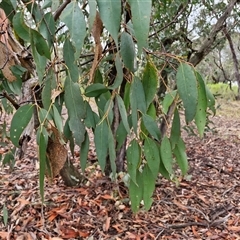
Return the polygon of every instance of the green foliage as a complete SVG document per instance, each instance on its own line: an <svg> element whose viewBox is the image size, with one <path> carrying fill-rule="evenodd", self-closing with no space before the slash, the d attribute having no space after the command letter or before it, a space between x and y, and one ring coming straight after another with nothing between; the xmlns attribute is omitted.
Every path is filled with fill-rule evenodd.
<svg viewBox="0 0 240 240"><path fill-rule="evenodd" d="M194 120L202 138L207 120L207 110L215 111L215 99L205 84L203 77L196 71L192 65L183 60L187 53L185 38L183 47L177 46L185 32L175 33L177 27L171 19L182 5L174 1L166 1L160 6L156 7L156 1L146 0L111 1L99 0L92 0L85 4L80 1L70 1L62 10L59 1L42 1L40 5L37 1L21 6L11 1L10 6L16 10L12 20L12 24L15 32L21 39L25 46L31 45L30 59L34 61L33 68L37 69L31 73L38 80L41 102L34 98L34 104L27 104L20 107L16 112L12 120L10 132L10 138L15 146L19 146L19 140L23 131L34 114L34 106L37 113L36 117L39 121L36 138L39 149L40 170L39 177L41 198L44 198L44 176L48 168L46 154L50 137L52 133L49 129L49 125L55 127L60 134L64 134L63 140L69 143L71 152L74 153L75 144L80 148L80 164L83 172L87 166L88 153L90 145L89 130L93 131L97 158L102 171L106 170L110 165L110 170L115 178L117 170L118 151L126 145L126 159L127 173L130 179L129 194L133 212L137 212L140 208L140 204L144 203L145 209L150 209L156 180L160 174L169 179L174 179L175 174L174 167L177 163L183 175L187 175L188 165L185 145L181 137L181 124L179 111L184 107L185 117L187 124ZM93 39L91 35L96 23L95 18L98 10L105 29L101 32L100 41ZM22 83L19 77L17 82L2 84L4 90L20 95ZM67 108L67 120L63 121L62 112ZM9 9L9 4L0 3L2 7ZM162 131L164 125L171 130ZM94 73L94 79L89 78L90 73ZM161 25L169 21L169 26ZM184 10L179 19L186 14ZM155 33L149 38L149 32ZM162 56L159 49L164 49Z"/></svg>
<svg viewBox="0 0 240 240"><path fill-rule="evenodd" d="M12 119L10 130L10 138L13 144L17 147L19 146L19 140L22 133L27 126L32 117L33 113L33 105L29 104L30 105L24 105L17 110Z"/></svg>

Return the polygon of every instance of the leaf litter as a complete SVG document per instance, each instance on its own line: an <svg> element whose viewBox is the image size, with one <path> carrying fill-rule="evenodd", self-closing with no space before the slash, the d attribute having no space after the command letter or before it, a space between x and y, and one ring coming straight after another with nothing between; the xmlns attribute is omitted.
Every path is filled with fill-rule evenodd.
<svg viewBox="0 0 240 240"><path fill-rule="evenodd" d="M45 194L45 201L42 205L39 194L38 175L38 162L36 158L36 145L32 141L25 157L21 161L17 160L13 170L6 166L0 168L0 239L34 240L39 239L57 240L66 239L114 239L118 240L131 239L164 239L168 240L183 239L226 239L231 240L240 239L240 168L239 164L240 148L240 120L220 115L213 118L216 129L207 133L203 139L185 134L185 139L190 168L187 177L178 179L177 183L170 182L160 177L157 182L154 194L154 202L149 212L142 210L136 214L132 214L129 203L128 192L120 176L117 181L112 182L102 174L96 163L96 155L92 146L89 153L89 167L85 170L88 180L87 184L73 188L65 187L60 178L56 178L51 185L46 179ZM79 165L79 157L77 153L74 160L76 165ZM1 154L7 151L9 146L0 148Z"/></svg>

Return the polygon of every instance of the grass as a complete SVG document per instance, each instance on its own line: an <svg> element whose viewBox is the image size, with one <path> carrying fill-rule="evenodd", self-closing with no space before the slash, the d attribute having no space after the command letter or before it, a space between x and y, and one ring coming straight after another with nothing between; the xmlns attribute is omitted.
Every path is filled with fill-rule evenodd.
<svg viewBox="0 0 240 240"><path fill-rule="evenodd" d="M240 101L236 101L235 99L236 95L237 97L238 87L233 85L231 90L229 84L220 83L216 83L218 84L208 84L208 86L211 92L212 92L216 99L216 101L217 115L222 116L228 118L239 118L240 116Z"/></svg>
<svg viewBox="0 0 240 240"><path fill-rule="evenodd" d="M217 99L220 99L218 98L228 101L234 101L236 96L237 96L238 88L237 86L232 86L232 88L231 90L229 84L223 83L218 83L216 84L207 84L210 90Z"/></svg>

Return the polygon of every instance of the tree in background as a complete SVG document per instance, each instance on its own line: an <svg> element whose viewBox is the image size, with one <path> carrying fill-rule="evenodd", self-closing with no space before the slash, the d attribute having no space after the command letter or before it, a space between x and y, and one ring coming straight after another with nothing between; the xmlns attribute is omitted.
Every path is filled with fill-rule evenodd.
<svg viewBox="0 0 240 240"><path fill-rule="evenodd" d="M200 18L193 23L190 22L198 18L193 12L200 8L214 7L213 1L205 1L203 6L199 1L180 1L122 0L109 1L101 0L78 1L74 0L17 1L7 0L0 3L2 9L0 18L1 22L0 63L2 74L1 88L2 94L17 110L12 119L10 131L11 142L18 148L19 158L23 157L28 143L34 132L37 140L40 165L40 192L43 199L45 174L52 178L60 173L66 185L71 186L80 184L83 178L68 158L68 145L73 155L77 145L80 150L80 164L83 173L86 167L90 142L89 133L93 133L98 162L103 172L115 178L118 172L126 172L129 180L128 184L132 210L136 213L142 200L146 209L151 208L152 196L159 173L171 180L177 180L174 170L175 163L179 166L183 175L187 174L188 166L185 145L182 139L179 112L183 105L186 123L195 121L201 138L204 133L208 109L214 112L214 99L201 76L194 67L204 59L217 45L219 35L224 28L235 7L237 0L219 6L215 23L210 26L213 20L209 17ZM204 29L206 35L199 35L199 29ZM202 41L197 43L192 39L197 37ZM66 108L67 119L62 118Z"/></svg>

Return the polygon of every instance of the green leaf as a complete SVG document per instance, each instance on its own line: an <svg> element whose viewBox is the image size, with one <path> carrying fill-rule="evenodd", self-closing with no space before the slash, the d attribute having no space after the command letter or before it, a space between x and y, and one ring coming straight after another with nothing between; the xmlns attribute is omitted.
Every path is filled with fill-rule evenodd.
<svg viewBox="0 0 240 240"><path fill-rule="evenodd" d="M128 148L126 152L127 158L127 164L128 172L130 176L132 181L136 184L137 184L136 176L140 162L141 162L141 150L139 145L135 139L131 141Z"/></svg>
<svg viewBox="0 0 240 240"><path fill-rule="evenodd" d="M148 115L144 115L146 114L142 115L142 119L145 127L151 136L157 140L160 140L161 136L160 135L160 131L158 126L156 122L153 118Z"/></svg>
<svg viewBox="0 0 240 240"><path fill-rule="evenodd" d="M78 59L80 55L81 50L83 46L85 37L86 35L86 25L85 18L81 9L80 9L78 1L73 1L69 3L60 16L61 21L65 23L69 30L71 38L73 42L76 49L75 59Z"/></svg>
<svg viewBox="0 0 240 240"><path fill-rule="evenodd" d="M40 33L34 30L31 30L31 36L33 43L36 48L37 52L42 56L44 56L50 60L51 58L50 50L46 42L46 41Z"/></svg>
<svg viewBox="0 0 240 240"><path fill-rule="evenodd" d="M116 133L117 149L116 148L117 152L121 147L125 141L127 137L127 132L125 127L124 126L123 122L121 121L117 129Z"/></svg>
<svg viewBox="0 0 240 240"><path fill-rule="evenodd" d="M85 131L84 120L86 114L85 107L82 96L81 97L80 89L78 84L71 81L69 77L67 77L65 81L65 90L64 97L66 106L68 111L69 119L69 126L72 132L75 139L77 145L80 146L84 140Z"/></svg>
<svg viewBox="0 0 240 240"><path fill-rule="evenodd" d="M192 67L185 63L181 63L178 69L176 77L177 81L177 86L180 97L183 101L183 104L185 109L185 113L186 121L187 123L191 121L192 121L195 116L197 109L198 94L197 83L195 75L192 69Z"/></svg>
<svg viewBox="0 0 240 240"><path fill-rule="evenodd" d="M89 8L89 12L88 21L89 28L88 30L90 34L93 26L97 11L97 7L96 0L90 0L88 2Z"/></svg>
<svg viewBox="0 0 240 240"><path fill-rule="evenodd" d="M177 107L175 110L173 119L172 124L171 132L170 136L170 140L172 147L173 148L174 148L176 144L179 140L181 134L180 123L181 125L180 120L179 113L177 109Z"/></svg>
<svg viewBox="0 0 240 240"><path fill-rule="evenodd" d="M44 86L42 92L41 91L42 97L42 102L45 109L49 109L51 105L52 101L51 99L52 97L52 90L55 89L56 85L55 73L54 73L52 69L51 70L47 72L46 77L44 82Z"/></svg>
<svg viewBox="0 0 240 240"><path fill-rule="evenodd" d="M89 139L87 131L85 134L85 138L83 142L82 143L80 150L80 163L82 172L84 172L86 167L88 157L89 147Z"/></svg>
<svg viewBox="0 0 240 240"><path fill-rule="evenodd" d="M35 46L34 40L35 39L31 38L31 47L32 53L36 67L39 83L42 83L43 78L45 74L45 70L47 63L47 58L45 56L41 56L38 52Z"/></svg>
<svg viewBox="0 0 240 240"><path fill-rule="evenodd" d="M137 110L139 110L143 113L142 114L146 113L147 108L146 107L146 103L145 96L143 88L142 83L139 79L140 78L135 77L131 84L130 91L130 100L132 115L132 119L133 127L136 134L137 130L137 120L138 122L137 115Z"/></svg>
<svg viewBox="0 0 240 240"><path fill-rule="evenodd" d="M153 64L149 59L144 69L142 81L143 87L145 94L147 109L155 97L158 85L158 79L157 70L154 64Z"/></svg>
<svg viewBox="0 0 240 240"><path fill-rule="evenodd" d="M124 103L122 99L119 95L116 95L116 97L118 105L119 110L122 120L124 126L128 134L129 132L130 134L130 129L127 117L127 113Z"/></svg>
<svg viewBox="0 0 240 240"><path fill-rule="evenodd" d="M94 139L96 150L97 155L99 164L102 170L103 171L104 171L106 164L106 158L108 154L108 148L109 144L107 140L108 140L109 133L109 128L106 121L104 120L98 125L97 126L94 133Z"/></svg>
<svg viewBox="0 0 240 240"><path fill-rule="evenodd" d="M155 141L149 138L146 138L144 142L144 154L148 165L151 171L153 178L156 179L159 171L160 161L159 148L155 142Z"/></svg>
<svg viewBox="0 0 240 240"><path fill-rule="evenodd" d="M121 84L123 80L124 76L123 75L123 69L122 62L119 55L119 51L116 55L115 60L115 65L117 72L117 74L113 84L110 87L109 85L109 89L114 89L118 88Z"/></svg>
<svg viewBox="0 0 240 240"><path fill-rule="evenodd" d="M195 122L197 126L200 137L202 138L204 133L207 117L207 112L206 114L207 106L207 101L205 84L201 76L198 72L196 72L196 76L198 83L198 100L197 109L195 117Z"/></svg>
<svg viewBox="0 0 240 240"><path fill-rule="evenodd" d="M142 52L142 48L147 46L147 41L149 32L150 20L151 14L152 0L128 0L129 3L131 7L132 19L135 36L137 40L138 48L138 54L140 55Z"/></svg>
<svg viewBox="0 0 240 240"><path fill-rule="evenodd" d="M122 7L121 4L121 0L111 0L113 1L105 0L97 0L98 5L99 9L100 16L102 21L106 28L113 38L117 47L118 47L118 36L120 28L121 14Z"/></svg>
<svg viewBox="0 0 240 240"><path fill-rule="evenodd" d="M39 26L39 31L46 40L47 40L49 48L50 47L54 46L53 45L55 33L55 22L53 16L51 12L49 12L44 15L42 20Z"/></svg>
<svg viewBox="0 0 240 240"><path fill-rule="evenodd" d="M53 119L56 127L59 131L60 132L62 133L63 131L63 120L58 110L54 104L52 106L53 115Z"/></svg>
<svg viewBox="0 0 240 240"><path fill-rule="evenodd" d="M124 89L124 94L123 98L126 109L127 111L130 105L130 95L131 83L129 82L127 82Z"/></svg>
<svg viewBox="0 0 240 240"><path fill-rule="evenodd" d="M112 174L115 178L116 172L116 151L115 140L112 133L111 129L109 129L108 139L109 147L109 157L111 166Z"/></svg>
<svg viewBox="0 0 240 240"><path fill-rule="evenodd" d="M47 158L46 157L46 153L48 141L48 139L44 133L47 130L44 128L39 128L38 130L39 140L38 145L39 143L39 155L40 169L39 178L40 190L40 194L42 202L44 202L44 181L46 165ZM45 131L42 130L44 129Z"/></svg>
<svg viewBox="0 0 240 240"><path fill-rule="evenodd" d="M100 120L99 116L93 111L89 103L87 102L85 102L86 106L86 117L84 122L85 122L86 127L91 128L95 128L97 124Z"/></svg>
<svg viewBox="0 0 240 240"><path fill-rule="evenodd" d="M172 152L171 145L169 139L165 136L163 139L160 147L161 159L165 168L170 175L173 174L173 168L172 170L173 164Z"/></svg>
<svg viewBox="0 0 240 240"><path fill-rule="evenodd" d="M33 106L32 104L28 104L22 106L17 110L12 119L10 129L10 138L13 144L17 147L19 146L19 140L24 130L27 126L31 119L33 115Z"/></svg>
<svg viewBox="0 0 240 240"><path fill-rule="evenodd" d="M173 102L176 96L177 92L177 90L173 90L175 91L172 91L166 94L163 100L162 105L162 110L164 114L167 114L169 109L169 108Z"/></svg>
<svg viewBox="0 0 240 240"><path fill-rule="evenodd" d="M8 210L5 204L3 206L3 222L5 226L7 226L8 220Z"/></svg>
<svg viewBox="0 0 240 240"><path fill-rule="evenodd" d="M215 99L213 95L209 89L207 85L205 85L206 91L207 100L207 104L208 108L212 111L214 115L216 114L215 101Z"/></svg>
<svg viewBox="0 0 240 240"><path fill-rule="evenodd" d="M183 175L187 175L186 174L189 168L188 163L186 152L186 148L184 143L182 139L180 137L179 141L175 147L175 150L174 148L173 152L176 158L176 160L180 168Z"/></svg>
<svg viewBox="0 0 240 240"><path fill-rule="evenodd" d="M155 189L155 184L156 180L155 179L152 175L152 173L148 165L145 165L143 169L142 175L143 181L143 196L144 206L147 211L149 210L151 206L153 201L152 196Z"/></svg>
<svg viewBox="0 0 240 240"><path fill-rule="evenodd" d="M101 73L98 67L95 72L94 79L94 83L99 83L103 84L103 78Z"/></svg>
<svg viewBox="0 0 240 240"><path fill-rule="evenodd" d="M76 65L73 56L75 54L75 50L72 44L68 38L67 38L64 43L63 50L63 56L65 63L67 67L67 70L68 74L73 82L77 82L79 78L79 72L77 64Z"/></svg>
<svg viewBox="0 0 240 240"><path fill-rule="evenodd" d="M99 83L95 83L90 85L85 89L85 96L88 97L97 97L103 93L107 92L108 91L107 87L103 84Z"/></svg>
<svg viewBox="0 0 240 240"><path fill-rule="evenodd" d="M124 65L132 72L134 72L134 66L135 52L135 48L133 40L131 35L126 32L123 32L121 35L121 42L120 51L123 61Z"/></svg>
<svg viewBox="0 0 240 240"><path fill-rule="evenodd" d="M24 19L24 15L22 11L16 13L13 18L13 23L14 31L16 31L17 35L22 39L27 42L30 42L30 35L31 29L25 24Z"/></svg>
<svg viewBox="0 0 240 240"><path fill-rule="evenodd" d="M137 183L135 182L131 179L130 180L129 190L129 194L131 202L131 208L133 212L134 213L138 212L140 203L142 199L143 195L143 180L142 173L140 173L137 169L136 175Z"/></svg>

